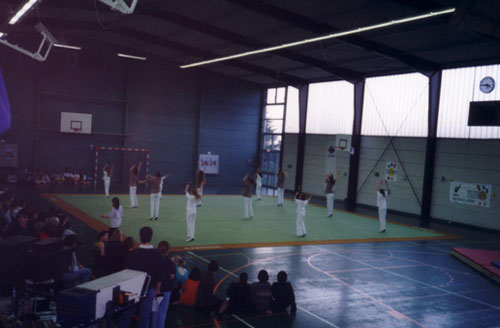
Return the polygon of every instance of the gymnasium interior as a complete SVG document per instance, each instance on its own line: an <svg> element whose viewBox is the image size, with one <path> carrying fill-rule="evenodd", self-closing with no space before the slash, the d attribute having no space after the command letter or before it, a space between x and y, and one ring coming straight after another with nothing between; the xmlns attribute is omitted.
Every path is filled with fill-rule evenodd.
<svg viewBox="0 0 500 328"><path fill-rule="evenodd" d="M227 291L246 273L251 286L265 269L272 284L283 270L293 288L294 304L285 311L219 311L170 302L163 327L318 327L333 328L386 327L499 327L500 320L500 200L495 193L500 186L500 30L500 1L488 0L356 0L346 1L300 0L0 0L0 327L120 327L122 314L135 309L129 327L144 327L141 307L147 297L149 274L125 267L114 271L96 259L97 235L111 228L112 199L118 198L124 212L119 229L121 240L132 236L133 249L142 248L140 228L151 227L153 247L166 240L170 245L169 257L182 259L184 270L206 272L211 262L218 261L211 290L218 304L232 301ZM196 209L195 236L186 236L187 192L199 184L199 171L205 172L202 198ZM77 259L78 268L87 268L91 280L67 285L57 267L62 258ZM261 187L251 183L253 214L244 215L244 188L259 176ZM133 168L138 166L137 207L130 203L130 177ZM307 233L298 234L299 209L296 197L309 200L303 217ZM158 214L153 215L154 176L162 177ZM381 226L379 194L382 187L387 197L387 225ZM329 173L335 177L333 191L325 193ZM326 209L328 193L334 194L333 214ZM105 173L110 176L109 198L105 195ZM279 190L284 190L284 204L278 205ZM152 318L161 311L153 305ZM72 237L78 246L68 249Z"/></svg>

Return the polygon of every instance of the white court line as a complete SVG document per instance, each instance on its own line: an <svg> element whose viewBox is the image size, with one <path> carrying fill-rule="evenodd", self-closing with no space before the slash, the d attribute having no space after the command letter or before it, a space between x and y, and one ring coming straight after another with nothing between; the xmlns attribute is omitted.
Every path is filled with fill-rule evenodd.
<svg viewBox="0 0 500 328"><path fill-rule="evenodd" d="M309 311L302 307L297 305L297 308L306 313L327 324L332 327L336 328L340 328L340 327L315 314ZM210 262L206 259L190 251L186 252L194 257L195 257L201 260L206 263ZM220 266L219 265L219 269L235 277L239 277L236 274ZM246 322L242 319L233 315L235 317L249 327L255 328L248 323Z"/></svg>
<svg viewBox="0 0 500 328"><path fill-rule="evenodd" d="M409 277L383 269L379 268L368 263L338 254L334 252L329 253L342 258L350 260L358 263L372 267L383 272L385 272L395 276L421 284L428 287L436 289L445 293L466 299L473 302L477 303L496 309L500 310L500 307L481 301L476 299L447 290L440 287L429 284Z"/></svg>
<svg viewBox="0 0 500 328"><path fill-rule="evenodd" d="M255 328L255 327L251 325L247 322L236 315L234 314L232 314L232 316L244 324L250 328Z"/></svg>

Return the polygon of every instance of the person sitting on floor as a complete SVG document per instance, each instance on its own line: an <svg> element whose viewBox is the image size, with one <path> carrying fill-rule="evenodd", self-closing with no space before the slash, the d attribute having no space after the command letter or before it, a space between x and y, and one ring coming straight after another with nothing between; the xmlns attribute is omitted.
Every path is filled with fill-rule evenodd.
<svg viewBox="0 0 500 328"><path fill-rule="evenodd" d="M265 270L261 270L258 275L259 282L256 282L251 285L252 300L252 304L255 311L259 313L266 313L271 314L272 296L270 283L268 282L269 278L268 272Z"/></svg>
<svg viewBox="0 0 500 328"><path fill-rule="evenodd" d="M218 310L222 304L222 300L218 299L214 292L215 285L214 274L219 268L218 262L214 260L211 260L208 266L208 271L204 272L201 278L198 290L196 301L196 308L203 311L207 311L213 314L217 313Z"/></svg>
<svg viewBox="0 0 500 328"><path fill-rule="evenodd" d="M180 299L179 303L183 305L194 307L196 303L196 299L200 282L201 276L201 271L197 267L193 267L186 282L184 284L181 289Z"/></svg>
<svg viewBox="0 0 500 328"><path fill-rule="evenodd" d="M226 292L227 297L218 313L222 315L226 313L233 313L237 314L250 312L251 306L251 286L247 283L248 277L247 273L243 272L239 274L239 280L230 284Z"/></svg>
<svg viewBox="0 0 500 328"><path fill-rule="evenodd" d="M295 313L297 309L296 306L294 293L293 288L290 282L287 282L287 275L285 271L280 271L277 276L277 282L273 283L271 288L271 292L274 299L272 305L272 309L273 313L287 312L287 308L290 307L290 312Z"/></svg>

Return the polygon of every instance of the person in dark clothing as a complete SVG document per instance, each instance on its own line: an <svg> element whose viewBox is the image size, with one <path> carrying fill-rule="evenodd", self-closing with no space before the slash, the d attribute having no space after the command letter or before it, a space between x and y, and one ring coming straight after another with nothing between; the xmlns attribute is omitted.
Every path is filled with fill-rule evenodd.
<svg viewBox="0 0 500 328"><path fill-rule="evenodd" d="M265 312L270 314L271 312L272 299L271 286L269 282L268 283L269 277L267 270L261 270L258 275L259 282L256 282L251 285L252 302L254 310L260 313Z"/></svg>
<svg viewBox="0 0 500 328"><path fill-rule="evenodd" d="M175 264L172 260L168 255L170 247L170 244L166 241L161 241L158 246L158 250L162 253L163 257L163 268L162 283L159 295L156 295L157 299L159 302L158 310L153 313L152 322L152 328L164 328L170 301L171 292L174 286L174 283L176 268ZM158 300L158 297L162 297L161 301Z"/></svg>
<svg viewBox="0 0 500 328"><path fill-rule="evenodd" d="M161 280L163 272L163 257L159 250L153 248L151 242L153 234L153 230L149 227L146 226L141 228L139 233L141 245L129 253L125 262L125 268L145 272L151 277L149 288L146 292L146 296L141 301L139 307L139 327L144 328L149 328L150 317L151 315L154 296L160 293L161 284ZM135 307L133 307L126 311L120 316L119 325L120 328L129 327L132 317L135 312Z"/></svg>
<svg viewBox="0 0 500 328"><path fill-rule="evenodd" d="M249 284L247 283L248 277L247 273L243 272L239 274L239 280L230 284L226 292L227 297L222 306L218 314L233 313L237 314L250 312L251 306L251 289Z"/></svg>
<svg viewBox="0 0 500 328"><path fill-rule="evenodd" d="M280 271L277 276L277 282L273 283L271 288L271 292L274 299L272 305L272 310L274 313L287 312L287 308L290 307L290 312L295 313L297 309L296 306L294 293L293 288L290 282L287 282L287 275L285 271Z"/></svg>
<svg viewBox="0 0 500 328"><path fill-rule="evenodd" d="M201 277L195 304L196 308L205 311L217 311L222 304L222 300L218 299L213 292L215 285L214 275L213 277L214 272L218 271L219 266L217 261L211 260L208 266L208 271L204 272Z"/></svg>
<svg viewBox="0 0 500 328"><path fill-rule="evenodd" d="M119 258L118 258L116 263L117 269L117 271L123 270L125 265L126 258L127 258L129 253L136 247L135 242L133 238L131 237L126 237L121 244L121 248L119 254Z"/></svg>
<svg viewBox="0 0 500 328"><path fill-rule="evenodd" d="M35 237L36 235L30 226L30 220L29 213L25 210L21 210L17 215L13 223L6 233L10 236L19 235L31 236Z"/></svg>

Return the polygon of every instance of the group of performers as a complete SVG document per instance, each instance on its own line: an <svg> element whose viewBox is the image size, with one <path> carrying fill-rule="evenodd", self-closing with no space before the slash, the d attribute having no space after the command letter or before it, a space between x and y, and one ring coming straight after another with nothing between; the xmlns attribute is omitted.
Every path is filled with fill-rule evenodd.
<svg viewBox="0 0 500 328"><path fill-rule="evenodd" d="M151 183L150 220L156 221L159 217L159 206L163 188L163 182L169 175L158 172L154 175L147 174L145 180L139 180L140 171L142 166L142 162L137 162L132 165L130 169L129 189L130 193L130 208L138 208L137 191L137 184ZM186 210L187 242L194 242L197 209L202 203L203 188L206 182L204 171L197 171L195 185L191 188L191 182L187 183L184 190L187 201ZM263 176L262 171L259 167L253 176L245 175L242 180L244 184L243 196L244 204L244 219L253 219L253 201L252 197L254 185L256 189L256 199L260 202L262 195L262 182ZM313 195L297 192L294 197L297 208L296 231L296 237L305 237L307 233L305 223L306 207ZM390 192L387 181L385 190L380 187L383 181L382 179L377 186L377 204L379 211L380 232L386 232L386 219L387 207L386 198ZM331 172L325 176L325 188L326 204L328 217L332 218L334 209L334 187L339 177L338 171L335 176ZM109 215L101 217L112 219L112 229L120 226L123 215L123 210L119 204L118 198L113 198L113 208ZM284 197L284 186L287 172L279 169L277 175L277 207L283 207ZM113 174L113 165L104 164L103 175L105 194L109 198L110 181Z"/></svg>

